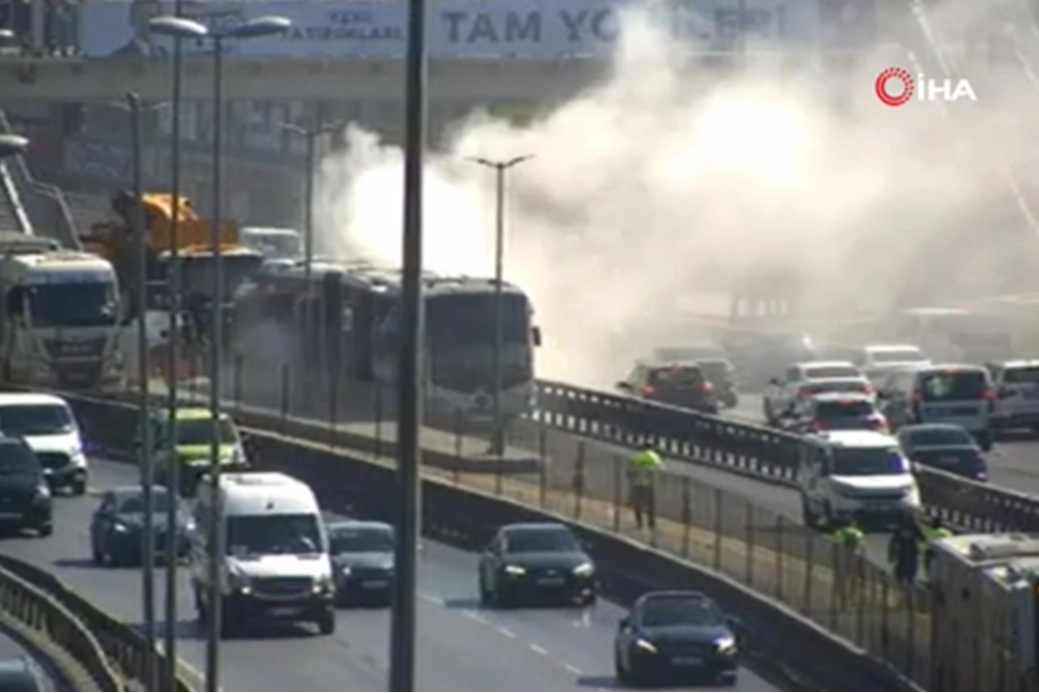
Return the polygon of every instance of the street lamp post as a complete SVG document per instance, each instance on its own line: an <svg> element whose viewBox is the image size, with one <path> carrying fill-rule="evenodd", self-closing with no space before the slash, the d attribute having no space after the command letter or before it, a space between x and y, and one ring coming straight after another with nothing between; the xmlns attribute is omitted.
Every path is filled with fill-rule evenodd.
<svg viewBox="0 0 1039 693"><path fill-rule="evenodd" d="M136 258L135 287L137 316L138 375L138 463L141 474L145 520L145 527L152 527L154 512L153 482L154 478L149 411L149 359L145 315L147 309L146 276L147 256L142 201L141 103L137 94L132 92L125 96L130 111L133 165L132 170L134 203L132 207L132 225ZM159 690L156 678L156 647L154 589L155 541L153 532L147 531L144 536L142 571L143 618L145 626L145 683L148 690Z"/></svg>
<svg viewBox="0 0 1039 693"><path fill-rule="evenodd" d="M311 282L314 251L314 242L313 215L316 168L316 144L318 138L340 130L345 124L341 122L323 124L318 121L310 129L287 123L282 125L283 129L306 138L306 161L304 213L304 284L308 300L312 292ZM309 299L303 317L302 329L307 350L307 358L314 357L321 369L325 363L319 341L318 348L310 350L311 328L317 321Z"/></svg>
<svg viewBox="0 0 1039 693"><path fill-rule="evenodd" d="M6 165L3 160L8 157L12 157L21 155L28 149L29 141L27 138L17 135L11 134L0 134L0 176L6 175Z"/></svg>
<svg viewBox="0 0 1039 693"><path fill-rule="evenodd" d="M211 252L214 260L210 345L210 410L213 431L210 449L210 474L214 490L218 487L220 474L220 441L216 433L219 429L221 389L221 366L223 319L223 272L221 252L223 85L223 45L226 40L258 38L284 33L291 25L291 21L285 17L264 16L234 27L211 31L204 25L192 20L173 16L162 16L150 20L150 28L157 34L183 39L211 39L213 48L213 102L214 116L213 139L213 203L210 237ZM209 524L209 592L206 607L209 628L206 653L205 690L219 691L219 646L222 627L220 582L223 533L219 521Z"/></svg>
<svg viewBox="0 0 1039 693"><path fill-rule="evenodd" d="M506 160L492 160L480 157L470 157L469 161L494 169L496 176L495 270L495 303L494 314L495 328L492 349L492 368L494 376L494 388L492 396L492 406L493 426L490 444L490 455L503 456L505 451L505 427L502 414L501 397L503 386L502 356L504 337L504 316L502 292L503 286L504 237L505 215L504 211L505 179L506 171L534 157L533 153Z"/></svg>

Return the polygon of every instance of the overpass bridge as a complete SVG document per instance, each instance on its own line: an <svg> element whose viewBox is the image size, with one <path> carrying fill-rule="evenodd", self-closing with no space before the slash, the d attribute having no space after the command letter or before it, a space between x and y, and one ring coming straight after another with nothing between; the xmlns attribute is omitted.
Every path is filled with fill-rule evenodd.
<svg viewBox="0 0 1039 693"><path fill-rule="evenodd" d="M225 62L224 98L266 100L341 98L363 100L395 100L404 98L404 61L393 59L298 59L242 57ZM158 101L170 98L172 73L168 60L7 57L0 60L0 93L6 101L23 100L39 102L110 101L122 99L127 91L136 91L144 100ZM601 58L548 60L466 59L431 59L429 66L429 90L434 99L542 102L567 97L605 75L608 63ZM188 55L184 62L183 94L186 99L209 99L212 93L212 60L204 56Z"/></svg>

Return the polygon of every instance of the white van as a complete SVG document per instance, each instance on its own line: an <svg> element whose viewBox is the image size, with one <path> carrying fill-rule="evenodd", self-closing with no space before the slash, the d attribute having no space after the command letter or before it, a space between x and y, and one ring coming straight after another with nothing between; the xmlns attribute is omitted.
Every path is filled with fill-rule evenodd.
<svg viewBox="0 0 1039 693"><path fill-rule="evenodd" d="M213 523L218 523L222 548L220 561L221 623L223 637L241 631L247 622L314 622L322 634L333 634L336 624L334 602L335 592L326 532L317 500L309 486L285 474L266 472L223 473L215 490L210 476L201 481L195 506L196 536L192 542L191 580L198 618L202 624L208 621L210 597L210 533Z"/></svg>
<svg viewBox="0 0 1039 693"><path fill-rule="evenodd" d="M908 512L915 512L920 506L919 490L908 460L894 437L880 432L860 430L842 430L805 436L802 441L798 479L801 494L804 524L810 527L829 526L839 519L853 519L862 524L872 523L887 524L900 521Z"/></svg>
<svg viewBox="0 0 1039 693"><path fill-rule="evenodd" d="M88 477L88 462L84 450L79 426L71 409L65 400L54 395L38 393L0 393L0 434L24 439L36 455L52 490L67 489L74 495L82 495L86 492Z"/></svg>

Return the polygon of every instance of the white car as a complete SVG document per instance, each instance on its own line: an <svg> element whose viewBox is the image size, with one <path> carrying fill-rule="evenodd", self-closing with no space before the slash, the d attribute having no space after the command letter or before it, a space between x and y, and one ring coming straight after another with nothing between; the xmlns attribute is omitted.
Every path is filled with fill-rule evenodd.
<svg viewBox="0 0 1039 693"><path fill-rule="evenodd" d="M880 523L886 525L899 522L909 513L916 512L920 507L920 493L910 465L896 438L880 431L842 430L804 436L802 442L797 480L801 495L804 524L810 527L828 527L838 520L852 518L862 525Z"/></svg>
<svg viewBox="0 0 1039 693"><path fill-rule="evenodd" d="M991 421L992 428L997 431L1019 428L1026 429L1039 433L1039 360L1015 360L987 364L996 396Z"/></svg>
<svg viewBox="0 0 1039 693"><path fill-rule="evenodd" d="M868 380L858 368L849 361L811 361L794 364L788 368L783 379L774 378L769 383L763 397L763 416L770 425L779 425L782 418L791 414L798 399L822 392L842 391L828 388L827 384L839 382L848 383L850 392L863 392L873 396L874 391Z"/></svg>
<svg viewBox="0 0 1039 693"><path fill-rule="evenodd" d="M868 345L861 348L861 356L853 361L873 383L877 384L894 371L909 367L924 367L932 365L931 361L919 347L911 345Z"/></svg>
<svg viewBox="0 0 1039 693"><path fill-rule="evenodd" d="M88 462L83 447L79 426L71 409L65 400L54 395L39 393L0 393L0 431L5 435L24 439L37 457L51 489L69 489L73 495L82 495L86 492L88 477Z"/></svg>

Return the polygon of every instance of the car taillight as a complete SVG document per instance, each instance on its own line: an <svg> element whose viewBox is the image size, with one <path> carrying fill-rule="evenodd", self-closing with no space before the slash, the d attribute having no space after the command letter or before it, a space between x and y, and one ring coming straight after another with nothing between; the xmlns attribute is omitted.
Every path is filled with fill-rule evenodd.
<svg viewBox="0 0 1039 693"><path fill-rule="evenodd" d="M986 389L983 394L983 398L991 402L996 400L996 393L990 389Z"/></svg>
<svg viewBox="0 0 1039 693"><path fill-rule="evenodd" d="M652 385L646 385L641 388L641 394L647 396L654 394L656 390Z"/></svg>
<svg viewBox="0 0 1039 693"><path fill-rule="evenodd" d="M864 392L865 394L870 395L875 394L876 390L875 389L872 385L867 384L865 387Z"/></svg>
<svg viewBox="0 0 1039 693"><path fill-rule="evenodd" d="M888 424L885 418L881 416L875 416L870 418L870 422L873 429L883 432L888 432L889 430Z"/></svg>
<svg viewBox="0 0 1039 693"><path fill-rule="evenodd" d="M709 382L705 382L701 387L701 391L706 394L712 393L714 390L713 384Z"/></svg>
<svg viewBox="0 0 1039 693"><path fill-rule="evenodd" d="M826 430L826 426L824 421L818 420L814 420L810 425L811 430L818 432Z"/></svg>
<svg viewBox="0 0 1039 693"><path fill-rule="evenodd" d="M920 403L922 399L920 392L913 392L910 397L911 403L915 405Z"/></svg>
<svg viewBox="0 0 1039 693"><path fill-rule="evenodd" d="M802 399L806 398L810 395L810 391L806 388L800 388L797 392L797 398Z"/></svg>

